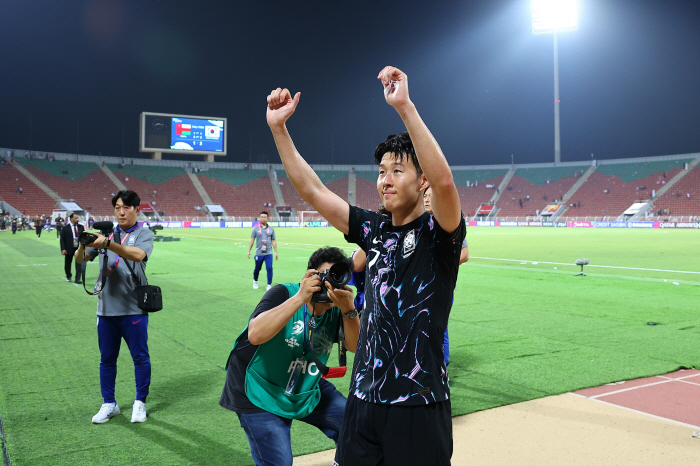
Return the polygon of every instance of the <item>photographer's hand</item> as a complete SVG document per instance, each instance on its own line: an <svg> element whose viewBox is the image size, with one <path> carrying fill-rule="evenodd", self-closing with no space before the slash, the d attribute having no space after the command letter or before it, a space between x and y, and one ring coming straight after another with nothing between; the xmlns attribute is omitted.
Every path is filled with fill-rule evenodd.
<svg viewBox="0 0 700 466"><path fill-rule="evenodd" d="M334 289L326 282L329 297L344 315L355 309L353 297L353 291L347 285L340 289ZM359 316L351 319L341 318L345 337L345 344L348 351L355 353L359 334L360 321Z"/></svg>
<svg viewBox="0 0 700 466"><path fill-rule="evenodd" d="M296 295L301 299L302 303L307 303L311 301L313 294L321 290L321 284L320 279L318 275L318 271L313 269L309 269L305 274L300 284L300 287Z"/></svg>
<svg viewBox="0 0 700 466"><path fill-rule="evenodd" d="M74 259L76 260L76 264L81 264L85 259L85 248L83 244L79 243L78 247L74 254Z"/></svg>
<svg viewBox="0 0 700 466"><path fill-rule="evenodd" d="M100 249L107 239L102 235L98 233L93 233L96 237L95 241L87 245L87 247L91 247L96 249ZM79 245L82 246L82 244Z"/></svg>
<svg viewBox="0 0 700 466"><path fill-rule="evenodd" d="M340 309L342 313L348 313L355 309L354 301L353 290L347 286L340 288L333 288L327 281L325 285L328 291L328 296L336 306Z"/></svg>
<svg viewBox="0 0 700 466"><path fill-rule="evenodd" d="M248 338L251 344L258 345L265 343L275 336L289 321L300 307L309 302L314 292L320 291L320 278L316 275L312 275L318 271L310 269L305 274L300 284L300 289L294 296L290 296L284 303L260 314L249 321L248 330ZM272 294L272 290L267 292Z"/></svg>

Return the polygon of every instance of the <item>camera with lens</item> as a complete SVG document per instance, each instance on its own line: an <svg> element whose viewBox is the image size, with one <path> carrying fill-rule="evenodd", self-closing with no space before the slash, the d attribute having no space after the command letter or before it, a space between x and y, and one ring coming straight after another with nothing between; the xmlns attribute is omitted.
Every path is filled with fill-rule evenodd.
<svg viewBox="0 0 700 466"><path fill-rule="evenodd" d="M86 246L92 243L97 239L97 235L84 231L79 235L78 240L81 245Z"/></svg>
<svg viewBox="0 0 700 466"><path fill-rule="evenodd" d="M315 273L319 276L321 283L321 290L313 294L311 301L313 303L331 303L332 301L328 296L327 290L324 284L326 281L331 284L334 288L341 288L348 284L352 276L352 269L349 261L343 261L335 264L327 271Z"/></svg>
<svg viewBox="0 0 700 466"><path fill-rule="evenodd" d="M93 229L99 230L102 235L106 237L112 232L113 226L113 222L109 221L102 221L100 222L95 222L93 225ZM78 240L82 245L86 246L94 242L98 238L95 234L84 231L79 235Z"/></svg>

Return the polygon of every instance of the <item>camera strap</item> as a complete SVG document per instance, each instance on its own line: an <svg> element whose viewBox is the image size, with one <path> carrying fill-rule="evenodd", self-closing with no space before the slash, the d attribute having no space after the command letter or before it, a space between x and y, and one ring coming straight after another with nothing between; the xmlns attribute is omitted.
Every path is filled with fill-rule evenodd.
<svg viewBox="0 0 700 466"><path fill-rule="evenodd" d="M320 361L313 350L313 338L315 331L315 325L309 325L309 348L308 350L314 362L321 373L323 379L332 378L337 378L345 376L347 371L346 362L346 354L345 339L344 335L342 317L339 315L338 348L339 367L328 367ZM310 322L313 322L313 313ZM309 310L305 308L307 314Z"/></svg>
<svg viewBox="0 0 700 466"><path fill-rule="evenodd" d="M124 258L124 262L132 275L135 283L137 283L142 286L142 282L134 271L130 265L128 260ZM116 233L117 236L115 237L117 241L120 241L120 229ZM132 227L131 229L127 230L127 237L136 227ZM118 255L115 264L115 269L118 264L120 258ZM148 284L146 275L144 270L144 277L146 280L146 285ZM119 242L122 244L124 242ZM123 239L126 240L126 237Z"/></svg>
<svg viewBox="0 0 700 466"><path fill-rule="evenodd" d="M99 254L104 254L100 276L101 282L98 289L97 283L92 292L88 291L86 287L85 282L86 267L81 267L81 279L84 289L86 293L93 296L98 295L102 292L106 283L107 273L108 260L106 251Z"/></svg>

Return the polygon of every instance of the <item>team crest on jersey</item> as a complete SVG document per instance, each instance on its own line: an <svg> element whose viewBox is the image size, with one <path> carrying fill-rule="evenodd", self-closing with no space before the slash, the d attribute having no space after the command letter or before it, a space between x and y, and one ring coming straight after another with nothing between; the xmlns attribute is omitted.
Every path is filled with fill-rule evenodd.
<svg viewBox="0 0 700 466"><path fill-rule="evenodd" d="M410 256L414 252L416 245L416 239L415 230L411 230L405 235L403 242L403 257L406 258Z"/></svg>
<svg viewBox="0 0 700 466"><path fill-rule="evenodd" d="M302 333L303 331L304 326L302 321L300 320L298 321L297 321L293 324L292 335L298 335Z"/></svg>

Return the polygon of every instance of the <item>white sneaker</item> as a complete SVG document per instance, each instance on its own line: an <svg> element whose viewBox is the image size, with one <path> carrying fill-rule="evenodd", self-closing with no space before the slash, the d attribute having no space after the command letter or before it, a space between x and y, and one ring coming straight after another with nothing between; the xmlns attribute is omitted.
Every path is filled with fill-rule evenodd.
<svg viewBox="0 0 700 466"><path fill-rule="evenodd" d="M266 287L266 290L270 290L271 289L271 285L269 283Z"/></svg>
<svg viewBox="0 0 700 466"><path fill-rule="evenodd" d="M137 399L134 403L132 412L131 423L140 423L145 422L147 418L147 414L146 410L145 403Z"/></svg>
<svg viewBox="0 0 700 466"><path fill-rule="evenodd" d="M259 288L258 283L257 279L256 281L255 279L253 282L253 289L257 289Z"/></svg>
<svg viewBox="0 0 700 466"><path fill-rule="evenodd" d="M116 402L114 403L103 403L99 411L92 419L92 423L99 424L105 423L111 418L120 414L120 410Z"/></svg>

